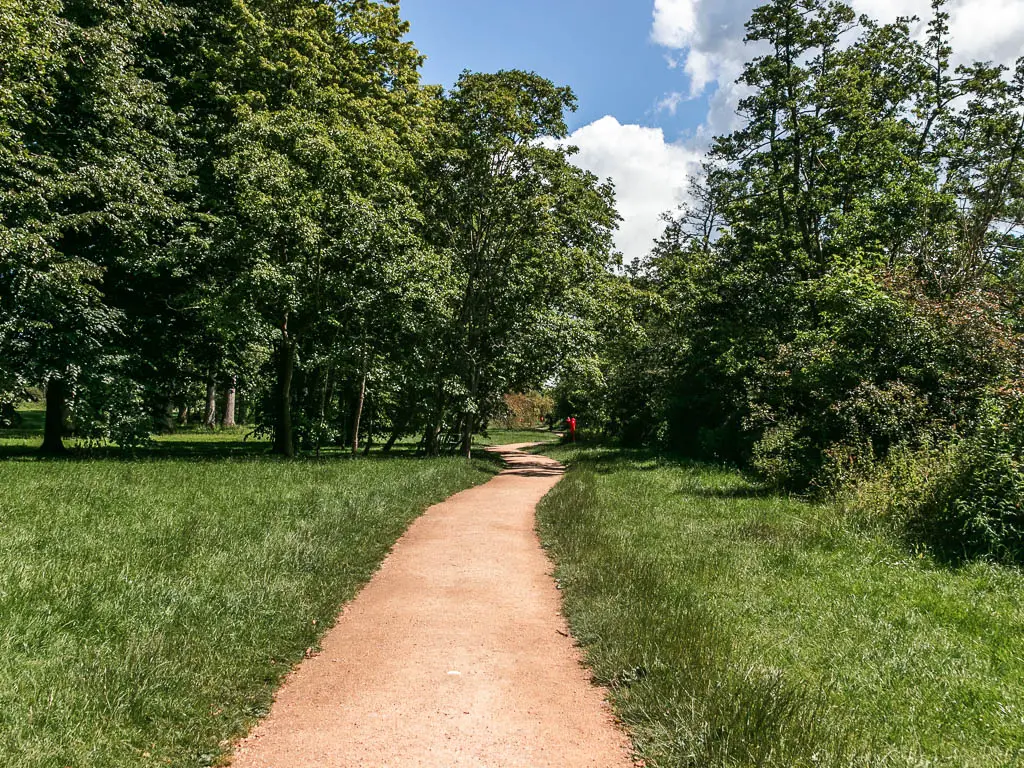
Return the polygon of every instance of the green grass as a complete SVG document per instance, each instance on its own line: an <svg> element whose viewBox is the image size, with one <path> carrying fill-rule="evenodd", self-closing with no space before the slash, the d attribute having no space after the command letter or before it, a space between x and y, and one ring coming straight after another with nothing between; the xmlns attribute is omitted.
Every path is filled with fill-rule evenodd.
<svg viewBox="0 0 1024 768"><path fill-rule="evenodd" d="M614 702L651 768L749 766L854 766L1004 767L1024 765L1024 581L1021 572L981 563L954 570L911 555L894 542L848 527L833 508L768 494L729 470L622 452L557 447L544 452L572 463L566 479L541 503L540 530L555 559L569 617L597 678L612 687Z"/></svg>
<svg viewBox="0 0 1024 768"><path fill-rule="evenodd" d="M487 446L535 442L554 443L561 439L558 434L545 429L537 429L511 430L491 428L486 435L477 435L474 439L474 445Z"/></svg>
<svg viewBox="0 0 1024 768"><path fill-rule="evenodd" d="M241 442L238 432L168 437L130 460L116 453L63 461L37 460L28 452L39 436L23 432L0 437L11 459L0 462L0 765L22 768L117 768L152 765L189 767L215 764L228 745L265 713L282 675L316 644L341 607L372 574L394 541L426 506L493 475L493 462L453 459L273 460L265 456L266 445Z"/></svg>

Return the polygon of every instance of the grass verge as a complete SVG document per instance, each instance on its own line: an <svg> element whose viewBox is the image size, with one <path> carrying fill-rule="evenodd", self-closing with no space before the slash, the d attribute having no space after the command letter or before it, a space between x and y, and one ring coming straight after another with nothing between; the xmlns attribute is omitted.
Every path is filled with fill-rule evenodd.
<svg viewBox="0 0 1024 768"><path fill-rule="evenodd" d="M612 687L614 703L651 768L761 766L905 766L1002 768L1024 764L1024 579L1019 571L981 563L954 570L909 554L894 543L847 527L834 509L769 494L722 468L674 462L645 454L559 447L543 451L571 464L567 478L541 503L539 529L555 560L569 618L598 680Z"/></svg>
<svg viewBox="0 0 1024 768"><path fill-rule="evenodd" d="M283 462L252 454L256 448L228 434L178 437L131 461L115 457L62 461L0 460L0 765L24 768L119 768L151 765L202 766L216 763L230 743L266 712L281 677L315 645L340 608L372 574L394 541L426 506L492 476L493 462L452 459L331 460ZM6 441L18 456L36 437L19 434Z"/></svg>

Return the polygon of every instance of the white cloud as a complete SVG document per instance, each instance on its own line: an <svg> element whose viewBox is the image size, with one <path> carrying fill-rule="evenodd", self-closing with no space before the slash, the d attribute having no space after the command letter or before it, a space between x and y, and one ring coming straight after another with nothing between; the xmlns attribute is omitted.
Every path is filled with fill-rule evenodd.
<svg viewBox="0 0 1024 768"><path fill-rule="evenodd" d="M684 97L680 92L673 92L668 94L659 101L656 107L656 112L668 112L672 115L675 115L679 106L682 102Z"/></svg>
<svg viewBox="0 0 1024 768"><path fill-rule="evenodd" d="M662 129L622 124L614 117L607 116L572 133L565 143L579 147L580 152L571 159L574 163L602 178L611 178L615 184L618 210L623 220L615 242L628 261L645 255L650 251L652 243L664 230L661 214L676 207L684 199L691 175L698 170L702 153L677 144L667 142Z"/></svg>
<svg viewBox="0 0 1024 768"><path fill-rule="evenodd" d="M654 26L652 32L653 39L658 43L666 47L679 49L690 46L698 26L697 11L701 0L655 0L654 15Z"/></svg>
<svg viewBox="0 0 1024 768"><path fill-rule="evenodd" d="M956 4L951 11L951 29L955 48L959 48L963 56L970 60L989 60L1011 65L1018 56L1024 55L1024 5L1018 0L968 0Z"/></svg>

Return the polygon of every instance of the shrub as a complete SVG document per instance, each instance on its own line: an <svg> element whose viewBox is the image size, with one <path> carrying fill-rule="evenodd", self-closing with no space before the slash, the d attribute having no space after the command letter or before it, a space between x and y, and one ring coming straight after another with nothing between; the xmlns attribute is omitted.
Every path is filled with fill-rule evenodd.
<svg viewBox="0 0 1024 768"><path fill-rule="evenodd" d="M1024 564L1024 407L1020 400L989 402L977 431L937 449L927 445L914 451L904 448L893 451L871 478L861 482L845 499L846 513L856 521L891 528L915 548L924 548L941 561L957 563L975 559L987 559L1010 564Z"/></svg>
<svg viewBox="0 0 1024 768"><path fill-rule="evenodd" d="M549 418L555 404L553 398L544 393L538 392L528 393L509 393L504 396L498 420L505 429L519 429L536 427L542 421Z"/></svg>
<svg viewBox="0 0 1024 768"><path fill-rule="evenodd" d="M942 304L929 299L912 283L896 284L886 277L850 274L826 277L809 289L818 299L815 323L765 354L748 376L747 414L743 427L754 437L751 464L764 480L787 490L833 493L865 479L897 448L916 451L933 440L954 433L973 434L979 427L983 404L994 382L1015 379L1018 342L995 301L984 295L959 298Z"/></svg>
<svg viewBox="0 0 1024 768"><path fill-rule="evenodd" d="M1024 408L1019 400L1006 405L993 407L976 434L960 441L943 454L935 470L912 498L907 510L905 529L911 540L924 544L942 559L956 561L979 558L988 558L1010 563L1024 564L1024 416Z"/></svg>

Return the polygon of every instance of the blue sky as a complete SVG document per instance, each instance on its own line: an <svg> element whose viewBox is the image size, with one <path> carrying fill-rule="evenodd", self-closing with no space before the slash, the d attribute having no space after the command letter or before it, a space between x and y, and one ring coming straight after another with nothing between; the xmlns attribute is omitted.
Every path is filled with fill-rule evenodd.
<svg viewBox="0 0 1024 768"><path fill-rule="evenodd" d="M643 256L664 227L660 215L686 201L689 181L696 172L711 137L734 129L741 88L735 81L752 52L743 42L744 24L753 8L765 0L402 0L402 14L411 24L410 38L427 58L422 80L451 87L463 69L485 72L515 68L535 71L560 85L571 85L579 100L579 110L569 117L570 142L580 148L575 163L615 183L618 208L623 220L616 243L628 260ZM951 34L960 61L980 59L1010 63L1024 51L1024 0L948 0ZM928 17L931 0L848 0L856 11L888 23L899 15Z"/></svg>
<svg viewBox="0 0 1024 768"><path fill-rule="evenodd" d="M693 132L704 119L707 105L702 101L686 104L674 115L657 108L664 95L684 89L687 78L681 71L668 68L665 48L652 41L652 5L644 0L514 0L510 2L489 2L485 0L404 0L401 9L412 25L411 38L428 58L422 74L425 82L452 85L462 70L487 71L516 68L535 71L561 85L571 85L580 101L579 111L568 118L572 131L611 114L622 122L662 127L670 141Z"/></svg>

